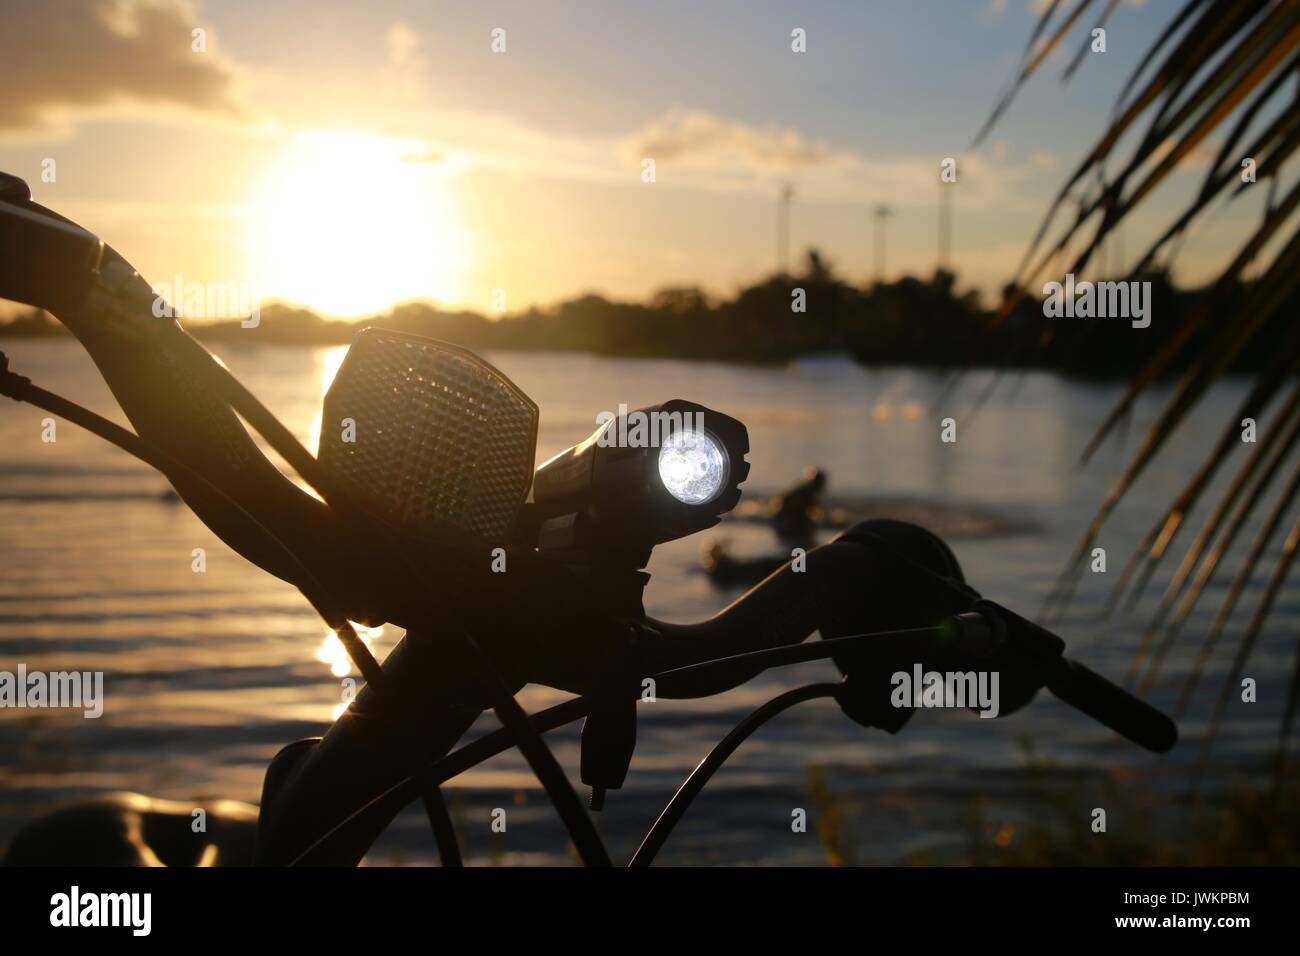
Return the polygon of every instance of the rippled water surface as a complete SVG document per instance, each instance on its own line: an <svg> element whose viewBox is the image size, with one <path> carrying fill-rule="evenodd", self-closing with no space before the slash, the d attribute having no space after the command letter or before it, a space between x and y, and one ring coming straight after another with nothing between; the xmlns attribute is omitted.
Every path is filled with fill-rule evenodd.
<svg viewBox="0 0 1300 956"><path fill-rule="evenodd" d="M98 721L52 711L0 710L0 845L27 819L74 796L120 788L193 802L218 795L256 802L266 762L284 743L325 731L340 695L323 626L296 591L230 553L185 507L166 501L161 477L71 425L59 422L55 443L42 442L42 411L8 402L0 410L0 670L103 670L108 701ZM597 411L683 397L721 409L748 423L752 444L751 500L797 479L809 463L829 470L831 501L871 513L904 513L947 533L971 583L987 596L1034 615L1096 505L1168 393L1160 389L1142 402L1127 432L1081 469L1077 454L1120 390L1041 374L1008 375L974 416L990 373L971 373L953 390L941 375L909 370L865 370L838 358L767 368L500 352L489 357L542 407L538 461L591 433ZM1004 721L977 720L967 713L923 712L897 737L864 731L824 701L790 711L743 747L689 812L663 857L680 862L820 862L829 855L821 822L830 814L859 862L892 862L922 851L939 860L962 859L961 806L974 795L994 803L1015 797L1029 751L1068 774L1128 766L1135 781L1163 785L1182 776L1231 658L1218 654L1182 727L1184 742L1166 758L1148 756L1046 696ZM612 795L602 825L616 853L626 856L687 772L742 715L785 687L831 675L829 665L809 664L771 672L741 689L707 701L663 701L642 706L640 740L627 789ZM1073 654L1110 677L1122 676L1147 616L1099 617L1103 597L1139 537L1190 474L1246 389L1233 381L1218 387L1106 527L1109 575L1087 575L1061 631ZM471 860L565 861L564 838L521 758L506 754L451 782L451 798ZM1260 703L1231 707L1216 753L1226 765L1245 767L1270 751L1300 629L1300 603L1294 585L1285 595L1250 663ZM219 347L230 368L305 441L315 437L322 392L342 349ZM759 556L776 548L763 524L731 520L709 533L658 548L646 597L649 613L675 622L703 618L735 598L699 573L699 553L708 540L727 539L735 553ZM88 359L73 342L8 341L4 346L15 368L41 385L124 421ZM1156 702L1172 702L1224 590L1222 582L1208 594L1170 656ZM404 814L372 856L373 863L429 861L433 849L419 814ZM576 729L550 738L576 779ZM521 697L531 710L556 702L564 695L530 686ZM939 442L939 421L950 416L960 421L956 444ZM490 833L493 807L509 808L507 835ZM810 810L809 833L791 832L792 809ZM191 572L191 552L207 549L207 573ZM401 635L392 628L374 639L381 655ZM1253 611L1263 585L1255 584L1242 605ZM486 715L473 733L496 726Z"/></svg>

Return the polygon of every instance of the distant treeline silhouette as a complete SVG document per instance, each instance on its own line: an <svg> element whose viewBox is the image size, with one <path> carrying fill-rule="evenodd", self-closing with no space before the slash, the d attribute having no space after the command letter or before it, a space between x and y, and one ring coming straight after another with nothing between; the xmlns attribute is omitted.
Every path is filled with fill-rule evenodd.
<svg viewBox="0 0 1300 956"><path fill-rule="evenodd" d="M348 343L361 326L372 324L445 340L475 349L582 351L605 355L781 363L799 355L846 351L865 364L959 367L1037 367L1096 377L1129 376L1169 341L1183 316L1197 303L1197 291L1176 288L1164 271L1128 278L1150 283L1150 328L1133 328L1126 318L1046 318L1040 298L1028 294L1012 308L985 307L976 291L958 291L956 274L942 269L929 279L910 277L858 287L837 276L817 250L809 250L801 274L776 274L721 301L691 287L662 289L647 302L618 302L590 293L550 307L494 319L469 311L446 311L421 302L401 304L387 314L358 322L325 319L310 311L274 304L262 309L257 329L242 328L238 320L186 324L199 338L212 341L331 345ZM1293 297L1271 317L1265 330L1233 364L1239 370L1258 369L1279 343L1285 323L1295 321L1297 303ZM36 310L0 326L0 336L61 335L63 328ZM1184 355L1199 356L1222 323L1236 320L1245 289L1239 287L1223 314L1203 328ZM1003 303L1015 301L1015 287L1003 289ZM801 289L805 311L794 310Z"/></svg>

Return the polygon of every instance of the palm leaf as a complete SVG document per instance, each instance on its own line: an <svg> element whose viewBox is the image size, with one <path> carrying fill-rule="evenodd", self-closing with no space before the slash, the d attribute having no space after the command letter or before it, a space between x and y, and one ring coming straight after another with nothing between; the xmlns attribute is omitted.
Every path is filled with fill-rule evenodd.
<svg viewBox="0 0 1300 956"><path fill-rule="evenodd" d="M1073 595L1080 569L1111 513L1209 386L1230 366L1247 342L1278 306L1293 285L1300 266L1300 231L1292 236L1288 244L1253 290L1242 310L1249 318L1239 328L1224 328L1187 374L1150 431L1138 453L1106 496L1083 536L1067 568L1063 572L1046 607L1060 613ZM1132 567L1132 562L1121 577L1120 587L1124 587ZM1139 550L1150 548L1152 542L1149 535Z"/></svg>
<svg viewBox="0 0 1300 956"><path fill-rule="evenodd" d="M1185 159L1224 119L1233 114L1250 92L1272 75L1283 59L1300 46L1300 3L1286 4L1290 16L1278 25L1272 16L1240 45L1215 72L1216 86L1208 79L1166 126L1154 122L1145 139L1116 180L1106 185L1099 195L1081 205L1074 228L1064 233L1055 245L1044 252L1037 266L1029 271L1026 281L1032 281L1042 275L1048 264L1074 237L1075 233L1099 211L1103 219L1085 248L1068 271L1081 273L1103 239ZM1123 187L1147 162L1155 162L1155 167L1129 196L1122 196ZM1157 160L1157 152L1198 109L1202 113L1191 127L1183 132L1168 152ZM1244 67L1238 76L1237 67Z"/></svg>
<svg viewBox="0 0 1300 956"><path fill-rule="evenodd" d="M1131 383L1125 395L1104 421L1085 448L1080 460L1085 464L1119 419L1130 412L1139 394L1162 375L1210 317L1214 307L1282 225L1300 205L1300 183L1296 183L1282 203L1269 212L1264 221L1217 280L1213 288L1203 296L1192 314L1179 326L1174 335L1148 362ZM1193 215L1202 208L1201 204L1195 204Z"/></svg>
<svg viewBox="0 0 1300 956"><path fill-rule="evenodd" d="M1060 4L1062 0L1050 0L1050 3L1036 24L1027 43L1022 59L1018 77L1013 82L994 109L975 139L974 145L978 146L1010 104L1019 88L1034 71L1028 67L1033 58L1033 53L1039 40Z"/></svg>
<svg viewBox="0 0 1300 956"><path fill-rule="evenodd" d="M1235 412L1214 448L1192 479L1149 533L1147 547L1135 552L1135 558L1142 559L1142 550L1146 551L1142 577L1130 592L1130 608L1139 599L1156 566L1168 550L1200 496L1229 454L1239 443L1239 422L1246 418L1258 419L1286 378L1300 369L1300 337L1293 328L1289 348L1284 348L1269 370L1260 376L1250 394ZM1122 578L1115 591L1121 593L1127 582Z"/></svg>
<svg viewBox="0 0 1300 956"><path fill-rule="evenodd" d="M1241 526L1267 488L1283 456L1273 453L1291 447L1300 433L1300 417L1295 416L1300 407L1300 383L1279 411L1275 425L1285 431L1286 437L1279 446L1272 443L1260 443L1249 457L1188 550L1168 586L1155 616L1150 623L1141 645L1134 655L1130 675L1134 676L1165 617L1173 607L1214 536L1229 515L1234 513L1242 519L1230 522L1215 552L1220 557L1232 543ZM1194 598L1180 613L1177 627L1171 627L1150 661L1146 675L1140 687L1143 694L1149 691L1168 651L1195 603ZM1245 494L1248 487L1253 489L1250 494ZM1297 421L1288 427L1294 416ZM1299 364L1293 361L1292 370Z"/></svg>
<svg viewBox="0 0 1300 956"><path fill-rule="evenodd" d="M1249 496L1238 503L1232 519L1208 554L1171 624L1167 641L1172 642L1191 613L1221 560L1237 537L1245 522L1263 497L1281 465L1300 437L1300 420L1288 434L1286 440L1271 451L1270 461L1258 478ZM1203 641L1195 663L1185 683L1182 694L1176 706L1176 713L1181 716L1186 709L1204 668L1207 664L1215 642L1215 631L1208 631ZM1261 446L1262 451L1269 446Z"/></svg>
<svg viewBox="0 0 1300 956"><path fill-rule="evenodd" d="M1056 215L1073 189L1092 170L1097 169L1139 117L1163 95L1170 104L1196 72L1194 65L1208 59L1234 30L1249 22L1266 5L1262 2L1243 3L1238 0L1216 0L1203 14L1165 61L1152 80L1132 101L1061 188L1029 246L1017 274L1024 275L1034 251L1044 240ZM1001 113L996 109L976 141L976 146ZM1028 74L1023 71L1013 87L1013 92L1027 80ZM1081 211L1071 232L1076 231L1087 218ZM1157 49L1169 37L1170 30L1157 42ZM1183 14L1188 14L1197 4L1191 3ZM1153 128L1159 121L1161 114L1153 122ZM1000 108L1006 109L1008 98ZM1153 137L1148 131L1147 142Z"/></svg>
<svg viewBox="0 0 1300 956"><path fill-rule="evenodd" d="M1172 253L1212 206L1233 201L1248 191L1248 183L1235 183L1242 154L1255 158L1257 181L1268 183L1267 201L1259 223L1199 301L1146 362L1082 451L1084 463L1120 423L1128 420L1138 396L1200 342L1201 348L1121 474L1104 496L1047 600L1046 612L1062 614L1072 598L1087 556L1120 502L1208 392L1267 327L1300 284L1300 182L1277 188L1300 147L1300 99L1285 90L1300 68L1300 0L1188 0L1177 8L1141 63L1123 85L1106 128L1050 202L1016 273L1021 297L1046 270L1072 260L1071 272L1082 272L1111 233L1207 144L1218 138L1215 159L1189 200L1158 234L1134 271L1153 269L1158 257ZM1146 663L1144 686L1150 688L1176 636L1210 582L1223 570L1224 556L1249 517L1263 506L1270 484L1300 440L1300 388L1290 393L1181 558L1134 660L1134 674ZM1137 601L1235 446L1239 417L1256 417L1271 404L1300 361L1300 336L1292 330L1201 464L1148 531L1111 593L1110 606L1124 594ZM1239 567L1182 695L1185 704L1262 557L1297 495L1299 470L1273 504L1270 514ZM983 140L1018 91L1082 17L1083 2L1062 19L1055 1L1038 22L1009 91L1002 96L976 140ZM1261 602L1238 644L1234 675L1245 665L1294 561L1300 529L1290 535ZM1280 736L1284 746L1300 695L1300 655ZM1238 298L1246 273L1267 249L1275 249L1258 278ZM1234 320L1205 338L1217 310L1234 303ZM1225 686L1205 743L1214 736L1233 677ZM1149 662L1144 659L1171 612L1172 622ZM1086 57L1081 52L1066 67L1067 80ZM1107 3L1101 22L1109 21L1116 4ZM999 314L999 320L1016 306L1013 296ZM1111 163L1120 171L1112 177L1104 173ZM1121 157L1120 143L1135 142ZM1060 214L1072 202L1073 216Z"/></svg>
<svg viewBox="0 0 1300 956"><path fill-rule="evenodd" d="M1091 49L1092 43L1091 34L1089 34L1068 66L1063 75L1063 81L1068 81ZM1120 4L1121 0L1109 0L1105 9L1094 28L1104 27Z"/></svg>
<svg viewBox="0 0 1300 956"><path fill-rule="evenodd" d="M1300 514L1283 545L1282 553L1270 577L1260 602L1240 642L1230 671L1223 684L1202 744L1199 764L1202 772L1205 766L1228 700L1239 683L1243 670L1264 623L1289 572L1300 544ZM1287 505L1291 504L1300 488L1300 468L1298 468L1287 490L1267 524L1269 539L1280 523ZM1234 583L1232 598L1234 602L1244 588L1243 576L1239 574L1239 581ZM1280 737L1284 745L1289 731L1289 717L1284 717ZM1220 632L1227 615L1222 613L1213 633ZM1294 700L1289 696L1287 709L1294 712Z"/></svg>

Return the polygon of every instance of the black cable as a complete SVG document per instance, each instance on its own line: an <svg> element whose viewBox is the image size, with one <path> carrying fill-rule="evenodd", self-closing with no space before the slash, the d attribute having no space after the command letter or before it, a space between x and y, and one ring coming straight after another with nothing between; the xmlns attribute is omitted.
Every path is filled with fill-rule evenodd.
<svg viewBox="0 0 1300 956"><path fill-rule="evenodd" d="M426 772L422 772L421 798L434 835L442 867L447 868L459 868L464 866L454 825L440 787Z"/></svg>
<svg viewBox="0 0 1300 956"><path fill-rule="evenodd" d="M761 671L774 667L828 658L838 653L850 651L859 644L874 643L896 638L917 638L927 635L938 637L946 636L950 631L943 625L933 626L867 633L820 640L816 642L804 642L747 652L671 669L654 676L657 689L661 692L664 681L671 685L674 678L685 678L733 668L744 672L758 663Z"/></svg>
<svg viewBox="0 0 1300 956"><path fill-rule="evenodd" d="M331 608L334 598L301 558L247 509L208 478L154 444L86 408L33 384L30 379L10 371L7 355L0 351L0 394L42 409L70 421L127 452L164 474L173 469L200 484L227 504L274 548L281 552L303 577L295 586L336 635L370 687L381 693L386 678L379 664L351 625L341 607ZM444 866L458 866L461 858L454 829L444 799L435 785L430 793L425 761L415 760L416 776L423 784L424 802Z"/></svg>
<svg viewBox="0 0 1300 956"><path fill-rule="evenodd" d="M591 818L583 807L576 791L538 730L513 695L495 667L490 666L483 651L468 632L461 631L460 636L486 667L493 695L493 710L539 780L561 819L585 866L612 866L612 862Z"/></svg>
<svg viewBox="0 0 1300 956"><path fill-rule="evenodd" d="M677 823L712 776L746 739L772 718L802 702L836 696L844 685L836 683L819 683L796 688L771 700L748 715L700 762L667 805L648 833L629 863L629 867L645 867L650 865Z"/></svg>
<svg viewBox="0 0 1300 956"><path fill-rule="evenodd" d="M828 658L838 653L851 651L859 645L876 644L883 639L930 634L939 636L946 632L943 626L867 633L754 651L684 666L652 676L657 686L670 675L684 676L761 663L764 668ZM382 815L396 812L418 796L415 780L409 777L391 786L345 817L295 858L289 866L311 865L313 854L328 849L332 842L367 822L369 814ZM514 746L509 730L501 729L487 734L432 763L428 769L439 785ZM581 695L528 717L530 726L540 735L586 716L598 699L607 699L599 695Z"/></svg>
<svg viewBox="0 0 1300 956"><path fill-rule="evenodd" d="M387 815L399 811L418 795L414 779L408 777L391 786L348 815L304 850L289 863L290 867L315 865L314 854L331 850L333 842L367 823L371 815ZM480 737L429 765L428 771L434 780L441 784L516 746L511 731L503 727ZM579 695L527 718L537 732L546 733L586 716L594 699Z"/></svg>

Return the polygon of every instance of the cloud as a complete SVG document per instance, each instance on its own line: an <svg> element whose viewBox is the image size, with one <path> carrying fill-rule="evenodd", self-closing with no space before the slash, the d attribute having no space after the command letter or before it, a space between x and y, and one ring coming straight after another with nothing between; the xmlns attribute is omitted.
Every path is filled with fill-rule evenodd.
<svg viewBox="0 0 1300 956"><path fill-rule="evenodd" d="M698 110L674 109L620 140L616 151L625 165L624 182L637 183L641 158L655 158L658 184L720 192L749 192L769 195L781 183L794 183L801 199L814 202L888 203L898 208L934 206L943 155L867 156L841 146L809 138L796 129L771 126L758 127ZM1027 194L1044 165L1042 155L1021 163L1009 162L1005 143L987 153L947 154L958 159L959 202L971 208L1039 208L1042 199Z"/></svg>
<svg viewBox="0 0 1300 956"><path fill-rule="evenodd" d="M1007 12L1008 6L1008 0L990 0L982 13L983 19L990 20L1000 18Z"/></svg>
<svg viewBox="0 0 1300 956"><path fill-rule="evenodd" d="M38 3L0 3L0 63L4 63L5 89L0 99L0 132L34 130L41 131L64 124L72 115L102 113L124 104L169 107L229 116L242 115L234 93L235 77L233 66L213 52L210 31L206 37L207 52L192 51L192 30L203 26L185 0L44 0Z"/></svg>
<svg viewBox="0 0 1300 956"><path fill-rule="evenodd" d="M1055 154L1047 150L1037 150L1030 155L1029 159L1031 164L1036 168L1043 171L1048 172L1055 170L1059 164L1058 159Z"/></svg>
<svg viewBox="0 0 1300 956"><path fill-rule="evenodd" d="M698 169L743 168L760 172L785 172L843 161L848 155L839 152L826 142L809 140L796 130L773 125L757 127L738 121L725 119L701 110L675 109L638 130L625 140L621 150L625 158L636 162L645 157L654 158L657 164L673 164Z"/></svg>

